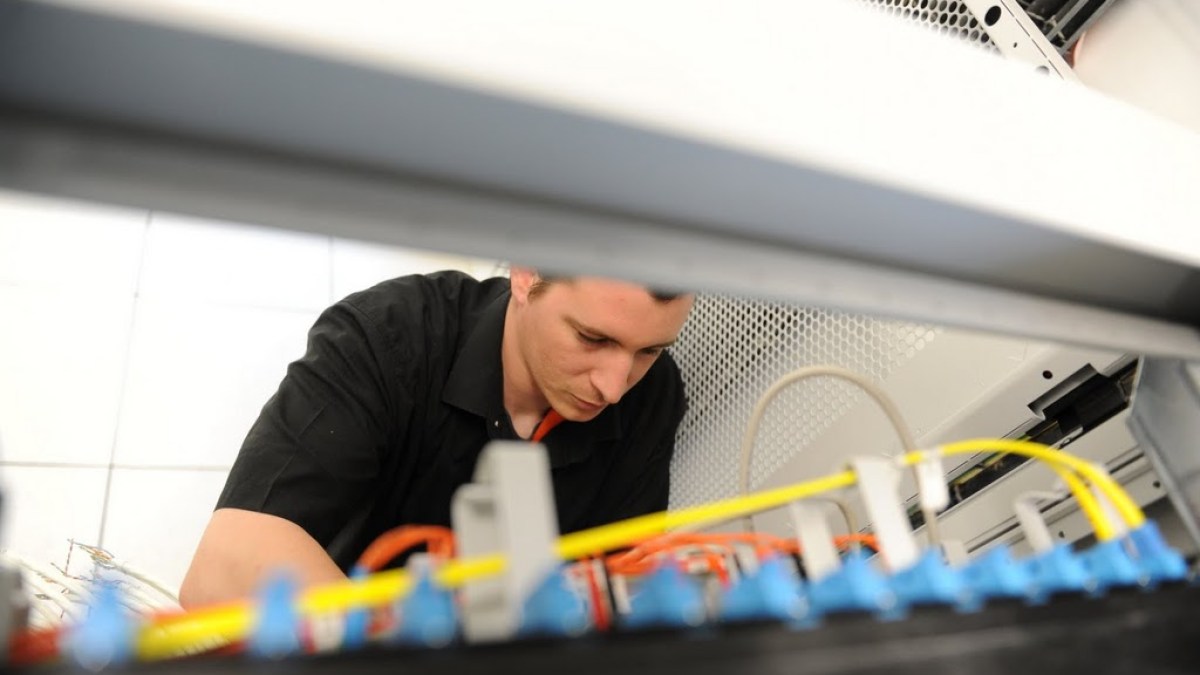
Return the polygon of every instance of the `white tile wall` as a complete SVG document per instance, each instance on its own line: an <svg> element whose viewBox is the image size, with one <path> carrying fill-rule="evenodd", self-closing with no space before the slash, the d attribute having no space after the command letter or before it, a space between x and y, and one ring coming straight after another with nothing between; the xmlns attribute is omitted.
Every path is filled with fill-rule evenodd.
<svg viewBox="0 0 1200 675"><path fill-rule="evenodd" d="M404 275L421 274L450 269L461 270L482 279L490 276L495 265L493 261L381 245L346 239L334 238L332 252L333 300L337 301L354 292L368 288L382 281Z"/></svg>
<svg viewBox="0 0 1200 675"><path fill-rule="evenodd" d="M0 544L35 562L65 564L71 538L86 544L96 544L99 539L107 469L99 468L0 466L0 488L5 492Z"/></svg>
<svg viewBox="0 0 1200 675"><path fill-rule="evenodd" d="M285 374L287 364L303 355L307 333L319 312L214 306L195 302L141 301L137 309L125 395L122 403L114 462L123 465L171 467L230 466L250 426Z"/></svg>
<svg viewBox="0 0 1200 675"><path fill-rule="evenodd" d="M247 430L283 376L287 364L303 354L307 332L321 310L346 295L395 276L454 268L482 277L493 274L494 262L270 229L74 203L0 192L0 487L5 497L0 543L39 563L65 563L69 538L102 545L137 568L177 587Z"/></svg>
<svg viewBox="0 0 1200 675"><path fill-rule="evenodd" d="M162 582L170 589L177 591L225 481L225 473L213 471L178 471L116 468L113 472L108 509L105 520L103 546L115 556L139 571L149 575Z"/></svg>
<svg viewBox="0 0 1200 675"><path fill-rule="evenodd" d="M117 418L119 396L124 375L133 297L97 297L84 299L72 292L0 286L0 401L0 461L41 462L106 465L110 459Z"/></svg>
<svg viewBox="0 0 1200 675"><path fill-rule="evenodd" d="M77 292L133 295L148 217L145 212L48 199L0 191L0 282L13 284L70 288Z"/></svg>
<svg viewBox="0 0 1200 675"><path fill-rule="evenodd" d="M256 307L304 309L321 309L330 304L330 241L328 237L154 213L148 232L145 257L139 290L140 296L149 298L194 299Z"/></svg>

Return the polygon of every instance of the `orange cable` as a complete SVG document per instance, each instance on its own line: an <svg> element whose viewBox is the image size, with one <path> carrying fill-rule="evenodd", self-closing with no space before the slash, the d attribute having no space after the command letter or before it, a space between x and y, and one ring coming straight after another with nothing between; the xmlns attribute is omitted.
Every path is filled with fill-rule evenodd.
<svg viewBox="0 0 1200 675"><path fill-rule="evenodd" d="M432 555L445 559L454 556L454 545L453 532L448 528L437 526L406 526L397 527L387 531L374 540L360 556L357 565L369 572L377 571L401 554L418 545L425 544Z"/></svg>
<svg viewBox="0 0 1200 675"><path fill-rule="evenodd" d="M531 442L540 442L552 429L565 420L557 411L551 409L545 416L536 429L531 438Z"/></svg>
<svg viewBox="0 0 1200 675"><path fill-rule="evenodd" d="M595 569L595 558L588 558L583 561L585 576L587 583L593 611L594 623L598 631L607 632L610 627L610 622L605 599L599 585Z"/></svg>
<svg viewBox="0 0 1200 675"><path fill-rule="evenodd" d="M629 550L610 555L606 560L610 573L627 575L644 573L654 567L648 559L661 553L685 546L711 547L715 545L731 547L734 542L754 544L759 557L771 553L800 553L799 542L763 533L726 533L706 534L685 533L663 535L646 540ZM874 535L856 534L835 536L834 543L839 548L845 548L856 541L877 551L877 544ZM719 567L724 568L723 562Z"/></svg>

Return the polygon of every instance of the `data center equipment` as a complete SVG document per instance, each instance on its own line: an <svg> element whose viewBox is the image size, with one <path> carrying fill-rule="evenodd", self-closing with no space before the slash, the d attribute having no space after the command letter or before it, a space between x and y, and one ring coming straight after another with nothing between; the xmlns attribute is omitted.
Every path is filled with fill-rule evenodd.
<svg viewBox="0 0 1200 675"><path fill-rule="evenodd" d="M489 445L472 482L455 497L453 529L404 526L369 548L349 582L309 590L275 577L250 601L180 613L130 617L117 586L100 586L83 621L42 631L23 630L17 577L0 577L11 637L5 668L166 672L297 670L465 672L635 669L824 672L1194 671L1200 626L1188 554L1200 536L1200 331L1200 243L1177 236L1195 222L1200 139L1076 86L1062 54L1083 21L1033 19L1015 2L874 2L874 14L843 0L699 11L677 4L624 6L546 31L544 2L417 8L386 45L362 39L361 23L298 10L270 15L269 3L236 16L202 4L120 1L109 6L0 0L0 184L8 188L520 260L562 273L599 273L705 294L681 344L694 367L733 362L731 379L690 372L704 409L683 432L671 510L560 537L543 459L532 445ZM828 325L900 335L904 354L839 367L794 363L797 342L815 346ZM815 397L829 402L825 430L805 438L791 415ZM960 32L983 51L898 26L886 12ZM936 110L944 130L916 139L907 130ZM974 382L929 376L959 363L975 367ZM1015 137L1022 148L1057 148L1055 164L1012 152ZM764 15L787 27L787 39L760 40ZM287 105L298 87L322 94L310 109ZM1066 121L1107 130L1102 149ZM422 548L401 570L382 570L392 558ZM754 348L718 343L717 335L741 334ZM666 30L680 11L694 17L687 30ZM886 53L847 49L849 35ZM892 318L852 322L863 311Z"/></svg>

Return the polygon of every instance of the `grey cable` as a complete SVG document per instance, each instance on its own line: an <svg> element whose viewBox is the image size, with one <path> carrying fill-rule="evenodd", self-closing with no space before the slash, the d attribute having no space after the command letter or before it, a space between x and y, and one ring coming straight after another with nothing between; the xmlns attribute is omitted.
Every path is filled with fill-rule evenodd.
<svg viewBox="0 0 1200 675"><path fill-rule="evenodd" d="M780 392L796 383L809 378L824 376L839 378L851 382L870 395L884 412L900 439L904 452L912 452L917 449L914 436L892 399L875 383L858 373L838 366L811 366L795 370L778 379L759 399L752 411L742 440L739 468L739 491L742 496L749 493L751 459L760 424L768 406ZM936 514L930 509L921 508L925 518L928 538L931 544L940 543L940 534L937 527ZM742 518L748 531L755 532L752 515ZM844 513L850 513L847 508Z"/></svg>
<svg viewBox="0 0 1200 675"><path fill-rule="evenodd" d="M859 530L859 525L856 517L850 508L848 503L844 498L828 495L809 498L813 501L821 501L833 504L838 509L844 520L847 528L847 533L851 535L856 534ZM861 543L856 540L851 543L852 548L856 553L861 547Z"/></svg>

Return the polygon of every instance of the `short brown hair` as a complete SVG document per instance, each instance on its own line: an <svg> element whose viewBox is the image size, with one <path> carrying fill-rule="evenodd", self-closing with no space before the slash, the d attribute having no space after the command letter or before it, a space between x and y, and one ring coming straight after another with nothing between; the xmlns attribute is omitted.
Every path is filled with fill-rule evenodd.
<svg viewBox="0 0 1200 675"><path fill-rule="evenodd" d="M540 294L553 283L559 281L569 281L572 277L564 277L544 276L540 276L534 281L529 290L529 297L533 298ZM647 288L647 290L655 300L661 303L667 303L681 297L682 293L673 293L651 288Z"/></svg>

